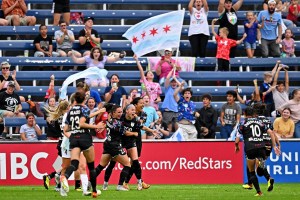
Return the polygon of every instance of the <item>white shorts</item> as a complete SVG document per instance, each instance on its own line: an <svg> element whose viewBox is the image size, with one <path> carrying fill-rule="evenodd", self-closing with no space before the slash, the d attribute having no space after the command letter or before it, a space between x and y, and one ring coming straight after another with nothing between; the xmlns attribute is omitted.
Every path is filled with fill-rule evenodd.
<svg viewBox="0 0 300 200"><path fill-rule="evenodd" d="M62 159L63 158L71 158L69 146L70 142L69 144L69 140L68 138L64 136L63 139L61 146Z"/></svg>

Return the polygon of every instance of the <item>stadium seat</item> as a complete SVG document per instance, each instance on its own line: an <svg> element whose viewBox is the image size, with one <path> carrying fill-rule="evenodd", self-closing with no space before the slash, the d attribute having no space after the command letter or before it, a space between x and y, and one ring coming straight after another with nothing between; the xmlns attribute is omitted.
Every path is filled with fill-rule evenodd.
<svg viewBox="0 0 300 200"><path fill-rule="evenodd" d="M3 50L34 50L35 48L32 40L12 40L8 41L4 40L0 40L0 49ZM131 50L131 42L127 40L105 40L101 45L102 49L110 51L112 51ZM180 43L180 50L190 50L190 44L188 40L181 40ZM216 49L216 42L212 40L208 41L207 49ZM295 49L296 51L300 51L300 41L295 41ZM79 48L79 44L78 40L76 40L73 45L74 50ZM244 45L242 44L237 47L237 49L244 50ZM53 40L53 47L56 48L56 42L57 41Z"/></svg>

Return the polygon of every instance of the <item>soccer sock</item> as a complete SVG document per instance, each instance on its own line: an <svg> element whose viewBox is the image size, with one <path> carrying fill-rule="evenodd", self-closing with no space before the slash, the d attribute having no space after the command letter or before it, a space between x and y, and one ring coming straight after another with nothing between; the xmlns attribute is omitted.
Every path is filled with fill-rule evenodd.
<svg viewBox="0 0 300 200"><path fill-rule="evenodd" d="M107 168L106 169L104 179L105 182L109 182L110 177L112 173L112 171L115 166L116 162L114 161L110 161L110 162Z"/></svg>
<svg viewBox="0 0 300 200"><path fill-rule="evenodd" d="M56 173L58 172L55 171L53 172L48 175L50 179L54 178Z"/></svg>
<svg viewBox="0 0 300 200"><path fill-rule="evenodd" d="M104 168L103 166L99 164L95 169L96 177L99 175Z"/></svg>
<svg viewBox="0 0 300 200"><path fill-rule="evenodd" d="M80 188L81 184L81 181L79 180L75 180L75 189Z"/></svg>
<svg viewBox="0 0 300 200"><path fill-rule="evenodd" d="M139 161L140 160L133 160L132 165L132 167L136 177L138 180L141 179L141 167Z"/></svg>
<svg viewBox="0 0 300 200"><path fill-rule="evenodd" d="M129 171L128 175L125 180L125 183L129 183L130 180L134 172L133 166L132 165Z"/></svg>
<svg viewBox="0 0 300 200"><path fill-rule="evenodd" d="M257 177L255 173L255 171L251 172L250 171L250 176L251 174L250 179L250 180L253 184L257 192L257 193L261 192L259 184Z"/></svg>
<svg viewBox="0 0 300 200"><path fill-rule="evenodd" d="M65 177L68 179L71 175L72 173L78 169L79 164L79 160L71 160L71 165L66 169L65 173Z"/></svg>
<svg viewBox="0 0 300 200"><path fill-rule="evenodd" d="M263 169L263 174L267 181L270 179L270 175L266 167Z"/></svg>
<svg viewBox="0 0 300 200"><path fill-rule="evenodd" d="M90 172L89 176L92 188L92 191L97 193L96 186L96 177L97 179L96 171L94 167L94 162L89 162L91 163L87 163L88 167L88 168Z"/></svg>
<svg viewBox="0 0 300 200"><path fill-rule="evenodd" d="M248 185L252 184L252 183L250 179L251 175L250 174L249 168L247 166L246 169L247 173Z"/></svg>
<svg viewBox="0 0 300 200"><path fill-rule="evenodd" d="M124 182L130 171L130 167L126 166L124 166L120 174L119 182L118 185L123 185Z"/></svg>
<svg viewBox="0 0 300 200"><path fill-rule="evenodd" d="M82 188L83 192L87 192L88 184L88 178L87 174L80 174L80 178L82 183Z"/></svg>

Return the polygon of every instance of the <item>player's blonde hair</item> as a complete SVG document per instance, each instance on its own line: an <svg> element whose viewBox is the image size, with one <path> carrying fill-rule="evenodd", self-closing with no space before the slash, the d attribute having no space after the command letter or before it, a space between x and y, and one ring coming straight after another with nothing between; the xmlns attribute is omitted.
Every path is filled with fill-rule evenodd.
<svg viewBox="0 0 300 200"><path fill-rule="evenodd" d="M54 111L51 111L46 108L45 109L48 114L49 112L49 116L51 121L55 121L65 113L69 106L69 105L68 101L64 100L63 100L59 102L59 104Z"/></svg>

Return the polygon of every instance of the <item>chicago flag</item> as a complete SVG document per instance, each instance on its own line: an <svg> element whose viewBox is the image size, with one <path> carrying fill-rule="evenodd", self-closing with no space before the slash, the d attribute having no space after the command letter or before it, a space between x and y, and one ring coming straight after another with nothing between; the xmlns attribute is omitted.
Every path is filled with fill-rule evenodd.
<svg viewBox="0 0 300 200"><path fill-rule="evenodd" d="M131 41L132 45L132 49L135 54L139 57L151 52L168 48L179 48L180 39L183 22L185 10L179 10L178 11L174 11L149 18L133 26L126 31L122 36L126 38Z"/></svg>

